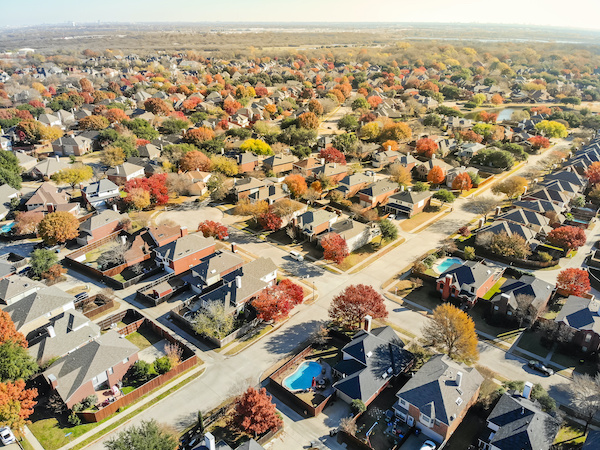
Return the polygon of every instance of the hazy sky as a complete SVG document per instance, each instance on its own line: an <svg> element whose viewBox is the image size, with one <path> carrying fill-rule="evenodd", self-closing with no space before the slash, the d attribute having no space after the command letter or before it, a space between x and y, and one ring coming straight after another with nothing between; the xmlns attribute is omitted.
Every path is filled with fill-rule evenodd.
<svg viewBox="0 0 600 450"><path fill-rule="evenodd" d="M16 26L49 23L110 21L129 22L185 21L190 22L232 21L243 22L435 22L490 23L528 24L600 29L600 0L504 0L500 1L480 0L280 0L78 0L0 0L0 26Z"/></svg>

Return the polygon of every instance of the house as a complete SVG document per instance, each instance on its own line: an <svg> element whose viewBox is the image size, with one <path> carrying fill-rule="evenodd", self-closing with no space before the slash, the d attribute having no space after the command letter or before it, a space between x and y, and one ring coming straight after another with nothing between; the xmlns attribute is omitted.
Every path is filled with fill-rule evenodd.
<svg viewBox="0 0 600 450"><path fill-rule="evenodd" d="M452 168L446 172L446 177L445 181L447 187L452 188L453 183L457 176L461 174L466 173L478 174L478 170L474 168L466 167L462 166L460 167Z"/></svg>
<svg viewBox="0 0 600 450"><path fill-rule="evenodd" d="M234 252L218 252L205 258L201 263L191 269L190 275L186 277L193 291L200 294L207 288L220 282L228 274L240 268L244 264L244 260Z"/></svg>
<svg viewBox="0 0 600 450"><path fill-rule="evenodd" d="M414 365L414 355L403 348L404 344L391 327L387 326L370 330L371 316L365 318L367 328L357 333L352 340L342 348L342 360L331 370L338 381L332 383L338 397L347 403L360 399L365 405L369 405L390 382L401 374L405 373Z"/></svg>
<svg viewBox="0 0 600 450"><path fill-rule="evenodd" d="M63 192L59 192L57 188L50 182L43 182L40 186L30 198L26 201L25 205L28 211L32 211L45 213L49 213L57 211L67 211L72 212L75 214L78 212L79 208L77 203L69 203L69 196Z"/></svg>
<svg viewBox="0 0 600 450"><path fill-rule="evenodd" d="M544 215L548 213L554 213L558 215L562 212L563 209L554 203L549 201L541 200L522 200L513 202L514 207L520 208L538 213Z"/></svg>
<svg viewBox="0 0 600 450"><path fill-rule="evenodd" d="M145 176L144 167L126 162L123 163L123 164L112 167L108 169L105 173L108 179L113 182L119 185L123 185L128 181L135 178L143 177Z"/></svg>
<svg viewBox="0 0 600 450"><path fill-rule="evenodd" d="M525 226L538 234L547 235L552 229L550 225L550 219L536 212L529 210L519 208L515 208L497 216L494 220L501 221L502 220L524 225Z"/></svg>
<svg viewBox="0 0 600 450"><path fill-rule="evenodd" d="M336 222L339 215L321 208L320 210L308 211L297 217L296 221L296 225L300 231L306 235L311 240L313 240L315 236L323 232L332 230L331 229L332 224Z"/></svg>
<svg viewBox="0 0 600 450"><path fill-rule="evenodd" d="M215 242L213 238L205 238L198 234L187 234L187 229L181 228L186 234L176 240L155 249L156 263L168 272L178 274L182 273L199 264L203 258L207 257L215 252Z"/></svg>
<svg viewBox="0 0 600 450"><path fill-rule="evenodd" d="M416 179L421 180L426 180L428 174L433 167L436 166L440 167L443 170L444 174L451 170L452 166L445 162L434 157L431 159L422 163L416 165L413 169L413 174Z"/></svg>
<svg viewBox="0 0 600 450"><path fill-rule="evenodd" d="M248 152L243 152L237 154L235 158L238 165L238 173L244 173L251 172L257 170L259 163L259 159L254 153Z"/></svg>
<svg viewBox="0 0 600 450"><path fill-rule="evenodd" d="M255 192L249 195L248 197L253 203L259 201L266 201L270 205L284 198L288 198L290 194L289 195L289 190L284 188L284 185L269 184L260 188Z"/></svg>
<svg viewBox="0 0 600 450"><path fill-rule="evenodd" d="M68 310L74 309L74 297L53 286L49 286L35 291L12 303L1 308L9 314L17 330L26 334L42 325L48 318L53 317Z"/></svg>
<svg viewBox="0 0 600 450"><path fill-rule="evenodd" d="M479 143L473 142L466 142L459 145L459 148L457 154L460 157L471 158L477 154L481 150L485 148L485 145Z"/></svg>
<svg viewBox="0 0 600 450"><path fill-rule="evenodd" d="M0 149L3 150L8 151L12 151L12 140L6 137L2 136L0 136Z"/></svg>
<svg viewBox="0 0 600 450"><path fill-rule="evenodd" d="M202 441L196 446L191 450L234 450L226 442L222 440L216 443L214 436L210 432L206 432ZM243 443L238 446L235 450L266 450L257 442L251 438L250 440Z"/></svg>
<svg viewBox="0 0 600 450"><path fill-rule="evenodd" d="M139 157L148 159L153 160L158 159L161 155L161 149L155 145L150 143L145 145L138 147L138 151Z"/></svg>
<svg viewBox="0 0 600 450"><path fill-rule="evenodd" d="M393 163L398 164L404 167L410 171L416 166L419 161L410 154L401 154Z"/></svg>
<svg viewBox="0 0 600 450"><path fill-rule="evenodd" d="M356 195L359 191L367 186L373 179L361 173L356 173L351 175L347 175L339 181L339 183L335 190L336 190L342 193L346 199L350 198Z"/></svg>
<svg viewBox="0 0 600 450"><path fill-rule="evenodd" d="M45 180L50 179L51 176L57 172L70 167L70 163L63 159L59 159L57 155L55 158L48 158L43 160L38 163L29 171L29 175L33 178L38 179L43 179Z"/></svg>
<svg viewBox="0 0 600 450"><path fill-rule="evenodd" d="M373 167L377 168L384 167L393 163L400 157L400 153L396 151L388 150L380 151L373 155L372 163Z"/></svg>
<svg viewBox="0 0 600 450"><path fill-rule="evenodd" d="M87 137L68 135L69 136L64 136L52 142L52 147L55 155L66 156L74 155L75 156L80 156L87 153L91 150L93 141Z"/></svg>
<svg viewBox="0 0 600 450"><path fill-rule="evenodd" d="M56 361L42 373L51 388L55 390L69 408L83 400L87 396L94 395L96 391L109 388L121 380L128 370L138 359L138 348L126 339L122 339L120 334L112 329L106 333L70 353Z"/></svg>
<svg viewBox="0 0 600 450"><path fill-rule="evenodd" d="M399 216L402 214L408 215L409 218L421 212L430 205L432 196L432 191L426 191L420 192L402 189L401 192L398 192L389 197L388 202L384 207L384 211Z"/></svg>
<svg viewBox="0 0 600 450"><path fill-rule="evenodd" d="M584 352L597 352L600 348L600 314L599 316L600 301L593 298L587 298L571 295L567 299L564 305L554 320L562 327L566 327L574 333L572 343L578 347Z"/></svg>
<svg viewBox="0 0 600 450"><path fill-rule="evenodd" d="M148 231L156 247L161 247L180 238L187 234L187 228L182 228L178 225L173 226L165 225L160 225L158 226L154 226L148 227Z"/></svg>
<svg viewBox="0 0 600 450"><path fill-rule="evenodd" d="M389 197L398 191L398 184L386 179L375 182L359 191L358 194L361 206L365 208L373 208L379 205L383 205L387 202Z"/></svg>
<svg viewBox="0 0 600 450"><path fill-rule="evenodd" d="M529 398L533 387L531 383L527 382L522 395L512 391L502 395L487 419L487 429L479 439L479 448L487 450L514 450L519 449L550 450L560 427L560 422L542 410L539 404Z"/></svg>
<svg viewBox="0 0 600 450"><path fill-rule="evenodd" d="M19 198L21 196L21 192L7 184L4 184L0 185L0 199L8 203L7 201L15 198Z"/></svg>
<svg viewBox="0 0 600 450"><path fill-rule="evenodd" d="M443 443L450 437L463 420L468 410L476 401L484 378L475 368L455 362L445 355L435 355L427 362L419 370L397 393L398 400L393 406L396 416L407 423L410 427L415 426L425 435L438 443Z"/></svg>
<svg viewBox="0 0 600 450"><path fill-rule="evenodd" d="M320 245L321 240L326 238L332 233L338 234L345 240L349 252L352 252L362 247L370 242L374 235L372 227L349 218L336 221L330 227L330 231L317 236Z"/></svg>
<svg viewBox="0 0 600 450"><path fill-rule="evenodd" d="M326 164L316 167L312 170L313 177L317 178L322 175L330 179L332 184L334 185L344 178L348 173L348 166L344 164L334 163L326 163Z"/></svg>
<svg viewBox="0 0 600 450"><path fill-rule="evenodd" d="M505 232L508 236L519 235L528 243L532 246L536 244L535 240L537 233L533 230L522 224L510 221L499 220L492 222L490 225L480 228L476 234L491 233L495 235Z"/></svg>
<svg viewBox="0 0 600 450"><path fill-rule="evenodd" d="M17 158L19 162L19 166L23 167L23 173L28 173L38 164L38 160L34 157L27 154L22 151L13 152Z"/></svg>
<svg viewBox="0 0 600 450"><path fill-rule="evenodd" d="M491 268L481 262L467 261L462 264L455 264L448 268L436 281L436 288L444 301L448 300L450 297L461 300L473 305L489 291L500 278L504 270Z"/></svg>
<svg viewBox="0 0 600 450"><path fill-rule="evenodd" d="M62 357L100 336L100 327L91 321L81 313L75 310L69 310L51 319L46 325L31 333L27 338L29 344L28 349L29 354L41 365L48 362L53 359Z"/></svg>
<svg viewBox="0 0 600 450"><path fill-rule="evenodd" d="M191 185L187 189L189 195L195 195L199 196L203 195L208 191L207 184L210 179L212 174L208 172L204 172L198 170L194 171L187 172L183 175L191 181Z"/></svg>
<svg viewBox="0 0 600 450"><path fill-rule="evenodd" d="M60 118L56 115L50 114L45 113L40 115L37 120L43 124L47 126L63 128L62 125Z"/></svg>
<svg viewBox="0 0 600 450"><path fill-rule="evenodd" d="M100 240L121 229L123 220L127 218L127 214L121 214L111 209L112 210L105 210L90 217L80 224L79 231L79 235L77 238L77 242L81 245L88 245Z"/></svg>
<svg viewBox="0 0 600 450"><path fill-rule="evenodd" d="M47 286L43 284L27 277L14 275L0 280L0 299L5 305L10 305L35 292Z"/></svg>
<svg viewBox="0 0 600 450"><path fill-rule="evenodd" d="M87 186L82 190L82 194L85 201L92 206L97 209L106 205L106 203L120 198L119 187L114 183L108 179L101 179L100 181L94 182Z"/></svg>
<svg viewBox="0 0 600 450"><path fill-rule="evenodd" d="M313 170L317 168L325 165L325 158L316 158L310 157L305 159L298 161L293 164L293 170L296 171L306 177L313 175Z"/></svg>
<svg viewBox="0 0 600 450"><path fill-rule="evenodd" d="M235 183L233 189L235 194L238 201L251 195L259 191L259 189L266 186L271 183L251 177L248 177L240 179L235 179Z"/></svg>
<svg viewBox="0 0 600 450"><path fill-rule="evenodd" d="M532 276L524 275L517 280L513 279L508 279L500 288L500 292L491 299L492 313L496 315L501 315L509 318L513 318L520 313L524 306L519 304L520 296L527 296L531 301L521 313L524 317L524 322L530 323L534 323L538 316L546 307L554 291L555 286Z"/></svg>
<svg viewBox="0 0 600 450"><path fill-rule="evenodd" d="M263 164L266 170L271 171L276 174L287 172L291 172L293 169L293 165L297 160L296 156L290 155L286 155L281 153L269 157L264 160Z"/></svg>
<svg viewBox="0 0 600 450"><path fill-rule="evenodd" d="M563 210L567 207L569 203L573 196L568 194L567 192L563 192L551 189L546 189L542 188L533 192L525 194L521 199L536 201L536 200L547 201L553 203L559 207Z"/></svg>

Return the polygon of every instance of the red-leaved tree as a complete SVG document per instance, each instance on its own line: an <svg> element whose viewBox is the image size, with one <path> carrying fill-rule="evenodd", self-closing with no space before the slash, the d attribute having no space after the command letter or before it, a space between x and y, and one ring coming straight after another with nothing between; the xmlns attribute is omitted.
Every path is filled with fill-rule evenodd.
<svg viewBox="0 0 600 450"><path fill-rule="evenodd" d="M291 310L297 305L302 303L304 295L302 287L294 283L288 279L284 279L279 284L264 289L252 303L257 312L257 316L264 321L278 321L287 318Z"/></svg>
<svg viewBox="0 0 600 450"><path fill-rule="evenodd" d="M349 252L346 241L339 234L335 233L330 233L328 236L321 240L321 245L324 251L324 259L332 261L339 265L348 256Z"/></svg>
<svg viewBox="0 0 600 450"><path fill-rule="evenodd" d="M374 319L387 317L388 313L384 303L384 298L372 287L367 285L359 284L349 286L336 296L335 296L329 309L329 315L331 319L337 322L350 327L358 327L368 314Z"/></svg>
<svg viewBox="0 0 600 450"><path fill-rule="evenodd" d="M591 184L596 184L600 182L600 162L593 162L588 168L585 173L585 175L588 179Z"/></svg>
<svg viewBox="0 0 600 450"><path fill-rule="evenodd" d="M346 164L346 160L345 156L342 152L337 149L333 147L328 147L323 149L319 153L319 158L323 158L328 163L338 163L344 165Z"/></svg>
<svg viewBox="0 0 600 450"><path fill-rule="evenodd" d="M464 172L456 176L452 183L452 189L462 191L468 190L472 188L472 182L471 178L468 173Z"/></svg>
<svg viewBox="0 0 600 450"><path fill-rule="evenodd" d="M270 210L258 216L258 221L261 226L266 230L275 231L282 227L283 221L280 217L276 215Z"/></svg>
<svg viewBox="0 0 600 450"><path fill-rule="evenodd" d="M425 156L431 158L434 153L438 150L438 144L433 140L429 138L422 138L416 141L416 149L417 153Z"/></svg>
<svg viewBox="0 0 600 450"><path fill-rule="evenodd" d="M541 136L534 136L528 139L528 140L531 144L533 149L535 150L539 150L541 148L546 148L550 147L550 142L548 138Z"/></svg>
<svg viewBox="0 0 600 450"><path fill-rule="evenodd" d="M253 433L255 437L267 431L276 429L282 425L282 421L276 411L276 406L272 401L265 388L258 390L251 387L235 401L235 410L232 416L232 424L237 428L244 432Z"/></svg>
<svg viewBox="0 0 600 450"><path fill-rule="evenodd" d="M572 226L562 226L551 231L547 237L549 242L553 245L570 250L579 248L586 243L586 236L584 230L580 228Z"/></svg>
<svg viewBox="0 0 600 450"><path fill-rule="evenodd" d="M579 268L569 268L563 270L558 274L557 281L557 288L563 290L570 295L580 296L588 292L591 288L589 279L589 275L587 271Z"/></svg>
<svg viewBox="0 0 600 450"><path fill-rule="evenodd" d="M202 233L204 237L214 237L220 240L224 240L228 235L228 231L226 226L218 222L213 221L209 220L205 220L199 224L198 231Z"/></svg>
<svg viewBox="0 0 600 450"><path fill-rule="evenodd" d="M128 181L125 185L124 189L127 194L138 189L142 189L146 191L150 194L150 200L153 205L161 205L167 203L169 198L167 185L166 184L166 174L155 174L148 178L135 178ZM124 200L127 202L131 201L129 194Z"/></svg>

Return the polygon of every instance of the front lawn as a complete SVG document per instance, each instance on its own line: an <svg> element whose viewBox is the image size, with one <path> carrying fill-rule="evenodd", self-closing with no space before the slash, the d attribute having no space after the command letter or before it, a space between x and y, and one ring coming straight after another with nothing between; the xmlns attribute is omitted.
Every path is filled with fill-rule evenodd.
<svg viewBox="0 0 600 450"><path fill-rule="evenodd" d="M433 219L435 217L441 212L445 211L449 208L445 207L440 208L438 207L431 207L437 209L433 211L423 212L417 214L411 218L404 220L400 222L400 226L402 230L407 232L411 232L421 226L428 221Z"/></svg>
<svg viewBox="0 0 600 450"><path fill-rule="evenodd" d="M532 331L525 331L518 344L517 347L533 353L543 359L549 353L549 349L545 347L541 344L541 333L536 332Z"/></svg>
<svg viewBox="0 0 600 450"><path fill-rule="evenodd" d="M567 355L556 350L552 357L551 361L573 371L574 372L582 374L588 374L592 376L596 375L597 369L597 364L593 362L586 359L583 359L581 355Z"/></svg>
<svg viewBox="0 0 600 450"><path fill-rule="evenodd" d="M45 450L56 450L62 447L78 437L93 429L99 423L90 423L73 426L68 425L64 426L60 424L56 418L37 420L28 426L31 431L42 444Z"/></svg>
<svg viewBox="0 0 600 450"><path fill-rule="evenodd" d="M523 331L517 327L509 327L492 325L485 319L486 311L489 307L489 302L481 300L470 310L468 312L475 323L475 326L478 331L494 336L494 337L510 344L512 344L520 334Z"/></svg>
<svg viewBox="0 0 600 450"><path fill-rule="evenodd" d="M425 282L421 287L416 288L408 293L403 298L409 301L417 304L428 310L433 310L438 306L442 304L439 292L437 291L432 283Z"/></svg>
<svg viewBox="0 0 600 450"><path fill-rule="evenodd" d="M584 427L573 421L566 420L562 425L554 441L554 445L558 449L563 449L578 448L577 446L581 445L585 442L586 436L584 432Z"/></svg>

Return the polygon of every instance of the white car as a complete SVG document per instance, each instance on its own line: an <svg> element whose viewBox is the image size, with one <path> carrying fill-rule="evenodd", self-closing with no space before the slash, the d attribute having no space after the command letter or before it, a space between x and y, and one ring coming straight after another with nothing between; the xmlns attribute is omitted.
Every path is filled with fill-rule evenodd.
<svg viewBox="0 0 600 450"><path fill-rule="evenodd" d="M433 441L429 440L428 440L424 442L421 447L420 450L434 450L436 449L436 445Z"/></svg>
<svg viewBox="0 0 600 450"><path fill-rule="evenodd" d="M8 445L16 442L16 439L9 427L3 427L1 428L0 429L0 440L2 441L3 445Z"/></svg>
<svg viewBox="0 0 600 450"><path fill-rule="evenodd" d="M294 259L298 261L302 261L304 260L303 255L296 251L290 251L290 256Z"/></svg>

